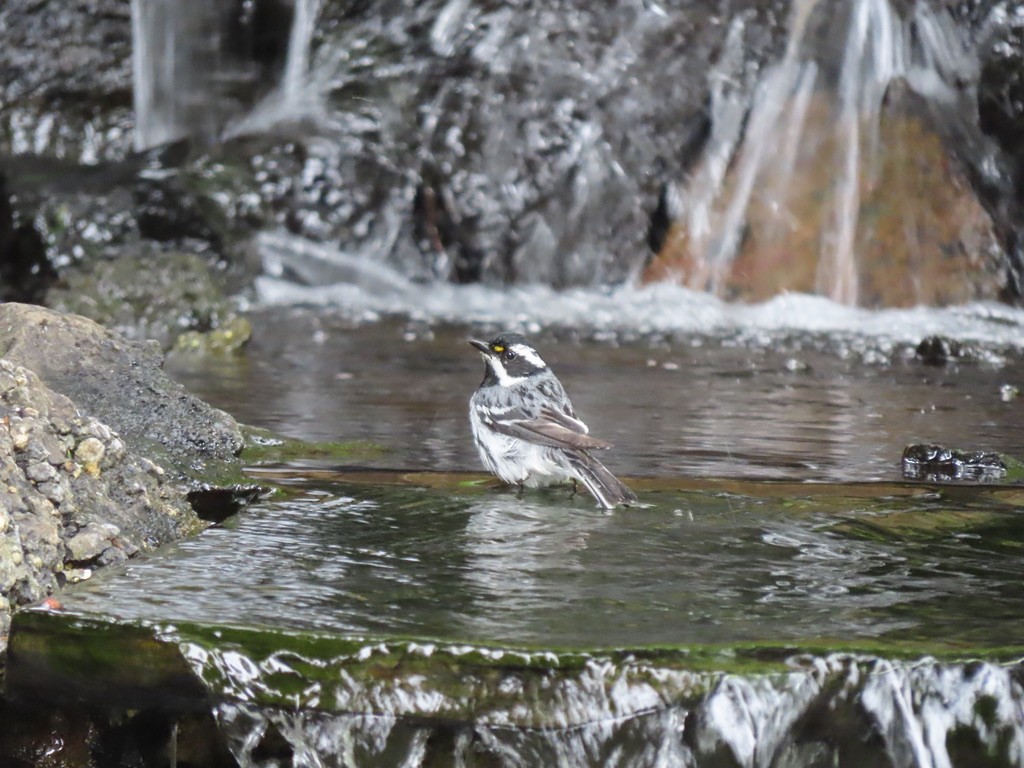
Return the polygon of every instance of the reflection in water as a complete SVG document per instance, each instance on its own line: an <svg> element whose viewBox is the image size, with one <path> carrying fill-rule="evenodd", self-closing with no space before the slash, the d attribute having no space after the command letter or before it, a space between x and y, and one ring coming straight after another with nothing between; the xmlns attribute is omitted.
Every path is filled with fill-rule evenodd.
<svg viewBox="0 0 1024 768"><path fill-rule="evenodd" d="M613 472L627 476L711 476L849 481L898 479L902 448L912 442L931 442L1024 455L1024 423L1018 401L1003 402L999 388L1024 379L1024 360L994 355L938 367L922 365L908 348L856 340L837 350L812 337L758 337L749 343L695 336L654 336L630 343L582 344L564 335L539 333L537 341L594 433L615 443L603 458ZM470 329L385 323L357 327L340 317L280 309L256 316L253 346L244 358L200 361L178 358L167 367L194 392L246 422L310 440L367 439L391 449L375 463L392 468L466 471L480 469L468 428L467 399L482 377L481 362L464 341Z"/></svg>
<svg viewBox="0 0 1024 768"><path fill-rule="evenodd" d="M1024 560L1024 519L1014 507L980 495L968 504L926 493L869 499L843 495L843 488L806 486L800 497L753 496L706 491L644 493L648 506L604 514L587 498L556 488L523 496L489 487L454 495L445 492L329 483L322 474L316 485L297 480L300 496L259 503L225 529L215 529L151 558L130 563L123 573L101 574L66 596L67 608L133 619L211 622L538 647L624 647L753 641L890 639L942 645L966 642L982 647L1017 643L1024 634L1024 601L1018 587ZM196 586L216 582L218 589L196 590Z"/></svg>
<svg viewBox="0 0 1024 768"><path fill-rule="evenodd" d="M517 499L510 495L497 495L492 499L472 506L463 539L466 557L465 578L468 590L474 595L473 613L468 616L464 634L475 637L502 637L515 641L519 632L532 633L530 629L511 617L534 616L574 609L588 598L577 577L588 568L580 554L588 547L592 534L612 525L611 515L590 507L589 502L571 507ZM560 494L568 496L569 490L552 490L542 493L557 502Z"/></svg>

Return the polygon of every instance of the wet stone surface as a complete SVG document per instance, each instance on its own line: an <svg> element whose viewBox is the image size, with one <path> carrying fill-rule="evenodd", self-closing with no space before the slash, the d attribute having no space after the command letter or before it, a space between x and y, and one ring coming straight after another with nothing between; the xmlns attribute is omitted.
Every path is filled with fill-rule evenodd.
<svg viewBox="0 0 1024 768"><path fill-rule="evenodd" d="M904 451L902 458L902 466L903 474L907 479L929 481L944 481L961 480L979 482L997 482L1007 475L1007 467L998 454L979 451L972 452L947 448L937 445L909 445Z"/></svg>
<svg viewBox="0 0 1024 768"><path fill-rule="evenodd" d="M0 355L35 372L50 387L74 400L79 406L111 426L135 450L160 462L179 479L192 483L213 482L213 476L237 470L237 455L242 446L242 435L233 417L199 400L161 370L163 358L157 343L135 342L107 330L82 316L60 314L40 307L9 303L0 305ZM86 458L95 458L95 446L84 447ZM126 402L135 403L133 408L123 407Z"/></svg>
<svg viewBox="0 0 1024 768"><path fill-rule="evenodd" d="M11 608L41 600L62 584L89 576L93 568L123 561L145 549L198 531L201 526L180 488L165 484L162 469L132 453L114 431L93 417L81 415L71 400L45 387L33 372L0 358L0 592L0 647L6 643Z"/></svg>

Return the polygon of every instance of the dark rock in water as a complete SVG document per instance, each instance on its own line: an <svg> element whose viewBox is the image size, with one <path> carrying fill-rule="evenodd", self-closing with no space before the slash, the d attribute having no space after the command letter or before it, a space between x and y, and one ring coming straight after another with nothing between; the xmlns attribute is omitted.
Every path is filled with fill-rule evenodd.
<svg viewBox="0 0 1024 768"><path fill-rule="evenodd" d="M153 459L195 487L218 484L217 477L238 471L238 455L243 442L239 427L231 416L197 399L161 371L162 355L157 344L131 342L80 316L64 315L35 306L9 303L0 305L0 356L34 371L48 387L71 398L83 411L98 418L118 432L129 448Z"/></svg>
<svg viewBox="0 0 1024 768"><path fill-rule="evenodd" d="M35 373L6 359L0 359L0 618L0 652L5 646L11 611L19 605L39 601L64 582L87 577L94 567L120 562L137 553L198 531L202 526L179 484L170 482L163 469L129 446L116 432L92 415L82 415L76 403L46 386Z"/></svg>
<svg viewBox="0 0 1024 768"><path fill-rule="evenodd" d="M961 356L963 351L959 341L938 336L931 336L922 340L915 349L915 356L924 363L929 365L942 366Z"/></svg>
<svg viewBox="0 0 1024 768"><path fill-rule="evenodd" d="M928 481L944 481L959 480L980 482L1001 480L1007 474L1007 468L1001 457L997 453L979 451L969 452L946 448L932 444L913 444L906 447L903 453L901 463L903 475L906 479Z"/></svg>

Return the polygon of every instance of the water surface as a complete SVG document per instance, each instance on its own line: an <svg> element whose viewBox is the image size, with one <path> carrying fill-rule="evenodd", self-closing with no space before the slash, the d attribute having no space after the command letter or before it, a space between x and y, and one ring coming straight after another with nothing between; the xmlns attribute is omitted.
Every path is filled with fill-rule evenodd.
<svg viewBox="0 0 1024 768"><path fill-rule="evenodd" d="M897 480L900 476L900 456L906 444L924 442L1024 456L1024 398L1005 399L1006 386L1024 389L1024 357L999 341L947 366L926 365L913 356L914 344L887 337L817 335L807 332L770 333L750 327L731 333L605 334L586 340L558 329L535 332L536 344L565 385L579 413L595 434L615 444L604 457L612 470L629 476L771 478L829 481ZM311 441L370 440L389 449L374 463L391 468L460 471L479 469L467 420L467 399L482 377L483 363L464 339L493 332L497 325L472 326L404 321L359 323L343 313L278 307L255 313L253 343L244 356L202 360L173 358L167 369L194 392L245 422Z"/></svg>
<svg viewBox="0 0 1024 768"><path fill-rule="evenodd" d="M1018 585L1024 562L1024 520L1019 493L942 494L928 488L819 486L743 484L683 492L647 491L640 494L650 506L608 514L595 508L589 499L558 489L519 496L488 486L460 490L381 485L374 477L337 475L308 468L313 481L295 472L278 476L302 492L292 498L260 503L227 525L128 565L125 574L102 574L73 593L69 607L123 618L284 627L359 635L425 637L477 643L579 648L759 641L901 641L929 647L1014 645L1024 634L1024 599Z"/></svg>

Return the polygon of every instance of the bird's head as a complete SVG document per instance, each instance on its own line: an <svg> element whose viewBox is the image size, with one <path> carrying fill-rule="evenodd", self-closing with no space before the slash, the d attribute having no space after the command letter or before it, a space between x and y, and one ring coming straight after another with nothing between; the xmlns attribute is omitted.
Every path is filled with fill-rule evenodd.
<svg viewBox="0 0 1024 768"><path fill-rule="evenodd" d="M525 381L530 377L548 370L548 366L538 353L521 334L505 333L487 342L470 338L469 343L480 352L487 365L484 381L485 385L496 383L505 387L510 387Z"/></svg>

